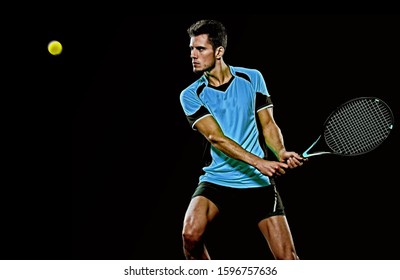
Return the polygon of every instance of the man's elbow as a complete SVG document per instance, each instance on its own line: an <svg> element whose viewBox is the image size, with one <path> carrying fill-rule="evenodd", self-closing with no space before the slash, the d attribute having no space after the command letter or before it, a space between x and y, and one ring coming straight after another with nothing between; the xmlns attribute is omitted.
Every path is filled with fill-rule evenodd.
<svg viewBox="0 0 400 280"><path fill-rule="evenodd" d="M206 137L209 142L213 145L218 145L224 141L224 137L222 135L212 134L208 134Z"/></svg>

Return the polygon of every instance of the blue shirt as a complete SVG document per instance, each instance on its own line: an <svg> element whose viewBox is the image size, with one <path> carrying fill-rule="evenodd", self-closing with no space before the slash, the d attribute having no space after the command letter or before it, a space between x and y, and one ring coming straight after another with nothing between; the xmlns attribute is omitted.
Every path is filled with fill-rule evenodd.
<svg viewBox="0 0 400 280"><path fill-rule="evenodd" d="M229 66L230 71L233 76L230 82L219 87L214 87L208 84L207 78L203 75L180 93L180 101L185 114L192 128L196 130L195 123L205 116L212 115L218 123L225 135L236 142L246 150L251 153L263 158L266 156L265 152L262 147L259 140L259 132L257 126L256 112L263 109L273 106L262 74L258 70L240 67ZM239 188L243 188L258 187L270 185L269 177L262 174L255 168L243 162L229 157L211 145L210 149L211 163L203 168L204 173L199 177L199 182L205 181L224 186Z"/></svg>

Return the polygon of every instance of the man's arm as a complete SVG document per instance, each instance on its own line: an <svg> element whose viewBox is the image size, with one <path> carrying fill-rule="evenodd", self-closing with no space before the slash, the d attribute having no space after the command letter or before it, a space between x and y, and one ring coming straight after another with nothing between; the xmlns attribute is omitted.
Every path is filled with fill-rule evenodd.
<svg viewBox="0 0 400 280"><path fill-rule="evenodd" d="M276 123L273 116L273 108L269 107L262 110L258 111L258 115L263 135L267 146L275 155L279 161L288 163L289 167L293 168L303 164L304 159L296 152L287 151L284 144L284 140L283 136L279 127Z"/></svg>
<svg viewBox="0 0 400 280"><path fill-rule="evenodd" d="M225 135L218 124L214 118L210 115L200 120L196 124L196 129L216 148L222 152L226 155L230 157L244 162L254 167L259 170L263 174L268 176L272 176L277 173L279 174L283 174L285 173L284 169L288 168L288 164L281 162L265 160L249 152L244 149L237 143Z"/></svg>

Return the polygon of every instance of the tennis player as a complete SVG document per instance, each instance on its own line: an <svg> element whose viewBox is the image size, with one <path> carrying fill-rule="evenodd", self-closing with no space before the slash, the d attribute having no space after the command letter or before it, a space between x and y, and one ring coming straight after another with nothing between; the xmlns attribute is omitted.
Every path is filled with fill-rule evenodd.
<svg viewBox="0 0 400 280"><path fill-rule="evenodd" d="M183 90L180 95L180 102L191 128L204 136L208 143L210 160L204 167L185 214L182 234L185 259L211 259L206 246L205 233L209 224L217 215L239 209L246 218L256 224L264 236L275 259L299 260L285 214L284 206L272 177L284 175L288 170L302 166L305 161L298 153L286 150L282 134L273 116L273 104L263 77L259 70L229 65L223 60L227 45L227 30L221 22L214 20L199 20L187 29L190 40L189 46L193 72L199 74L199 78ZM273 153L274 160L269 160L268 150Z"/></svg>

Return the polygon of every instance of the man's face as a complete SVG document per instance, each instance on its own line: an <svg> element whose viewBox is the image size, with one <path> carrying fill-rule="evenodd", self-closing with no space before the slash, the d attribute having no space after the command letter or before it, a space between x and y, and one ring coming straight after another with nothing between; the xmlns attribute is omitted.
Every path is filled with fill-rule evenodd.
<svg viewBox="0 0 400 280"><path fill-rule="evenodd" d="M190 44L189 46L191 51L190 56L192 60L193 72L197 73L201 72L210 71L214 68L216 60L215 53L211 45L208 40L208 34L203 34L190 38Z"/></svg>

